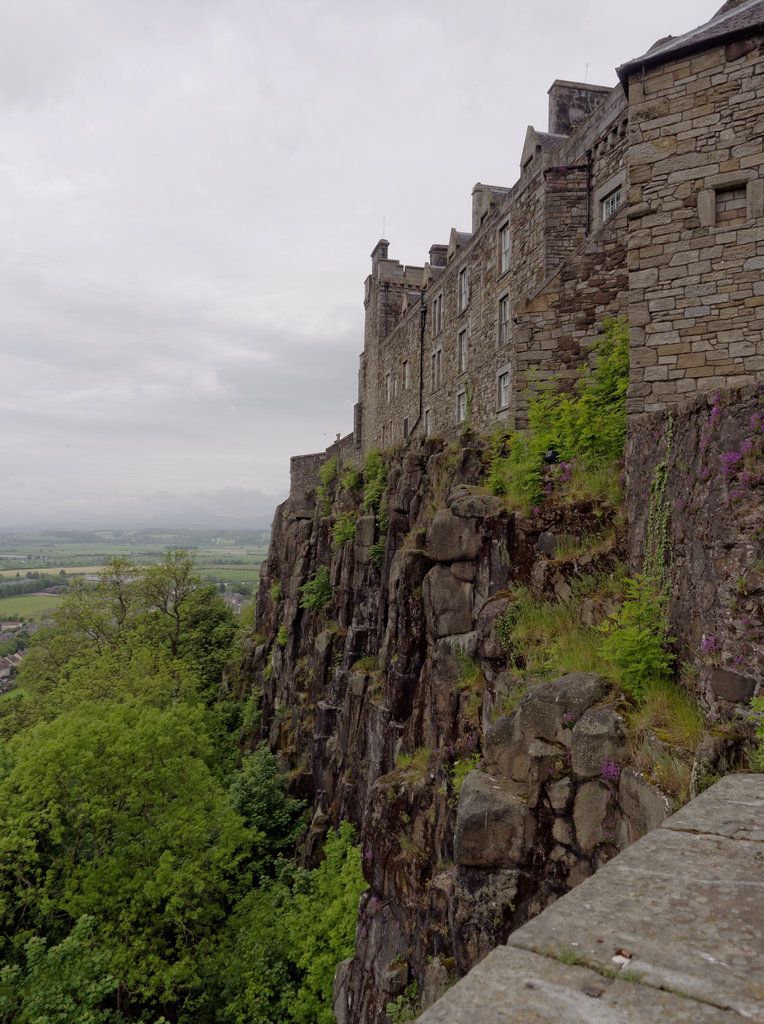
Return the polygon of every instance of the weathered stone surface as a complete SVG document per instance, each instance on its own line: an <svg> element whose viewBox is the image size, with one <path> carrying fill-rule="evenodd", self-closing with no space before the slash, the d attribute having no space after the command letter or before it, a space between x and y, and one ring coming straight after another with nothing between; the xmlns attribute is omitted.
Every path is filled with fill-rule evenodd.
<svg viewBox="0 0 764 1024"><path fill-rule="evenodd" d="M713 691L716 696L732 703L748 703L755 693L757 683L754 678L742 675L736 672L718 667L711 667L708 671L708 680Z"/></svg>
<svg viewBox="0 0 764 1024"><path fill-rule="evenodd" d="M728 776L607 864L594 875L511 936L512 946L555 955L561 950L572 950L589 964L613 969L612 957L621 949L629 952L628 970L649 987L677 990L720 1011L733 1010L750 1020L764 1020L764 987L750 981L764 977L764 915L760 914L764 894L763 851L764 831L764 776Z"/></svg>
<svg viewBox="0 0 764 1024"><path fill-rule="evenodd" d="M557 538L552 532L544 531L539 536L537 544L537 547L540 552L554 557L557 547Z"/></svg>
<svg viewBox="0 0 764 1024"><path fill-rule="evenodd" d="M570 730L590 706L605 694L608 684L606 679L593 673L572 673L561 678L535 687L526 693L517 708L519 726L524 735L562 743L570 740Z"/></svg>
<svg viewBox="0 0 764 1024"><path fill-rule="evenodd" d="M440 637L467 632L472 629L472 588L469 583L456 579L446 567L436 565L425 577L423 583L423 593L425 613L428 630L434 637Z"/></svg>
<svg viewBox="0 0 764 1024"><path fill-rule="evenodd" d="M454 859L460 866L481 867L512 867L522 862L526 857L533 841L535 822L526 802L520 799L517 789L506 781L479 771L472 771L466 777L461 787L454 838Z"/></svg>
<svg viewBox="0 0 764 1024"><path fill-rule="evenodd" d="M334 974L333 985L333 989L332 1008L337 1024L351 1024L348 1015L348 1009L345 997L345 991L348 975L353 959L354 958L350 957L339 963Z"/></svg>
<svg viewBox="0 0 764 1024"><path fill-rule="evenodd" d="M475 521L457 516L447 509L440 509L435 514L428 532L427 545L428 556L435 562L471 561L475 559L480 549L481 537Z"/></svg>
<svg viewBox="0 0 764 1024"><path fill-rule="evenodd" d="M480 639L480 650L482 657L496 660L506 657L506 653L502 647L497 632L496 623L505 613L509 603L507 598L497 597L485 603L479 613L477 621L477 629Z"/></svg>
<svg viewBox="0 0 764 1024"><path fill-rule="evenodd" d="M764 1020L764 915L760 914L764 887L761 844L764 839L764 776L728 776L536 917L510 935L507 946L498 947L419 1019L424 1024L588 1024L735 1024ZM618 970L629 971L629 982L618 980ZM562 849L557 860L569 855ZM563 962L575 958L579 965Z"/></svg>
<svg viewBox="0 0 764 1024"><path fill-rule="evenodd" d="M589 781L578 787L574 803L573 817L576 839L581 850L590 854L597 845L603 842L609 837L606 835L608 812L612 812L613 795L609 787L598 781Z"/></svg>
<svg viewBox="0 0 764 1024"><path fill-rule="evenodd" d="M764 842L764 775L731 774L726 776L668 819L662 827L676 830L703 833L760 843Z"/></svg>
<svg viewBox="0 0 764 1024"><path fill-rule="evenodd" d="M466 518L484 519L504 512L505 508L502 499L486 493L484 489L460 484L452 489L448 498L448 507L455 516Z"/></svg>
<svg viewBox="0 0 764 1024"><path fill-rule="evenodd" d="M492 870L457 866L454 871L454 888L451 919L451 926L457 970L461 973L479 961L494 947L507 939L508 934L515 925L516 910L524 873L516 868L496 868Z"/></svg>
<svg viewBox="0 0 764 1024"><path fill-rule="evenodd" d="M695 798L714 781L745 763L745 755L740 736L721 736L705 733L696 748L692 771L690 792L691 798Z"/></svg>
<svg viewBox="0 0 764 1024"><path fill-rule="evenodd" d="M679 995L616 979L607 978L586 967L562 963L549 957L509 946L500 946L493 950L464 978L438 1002L418 1018L419 1024L659 1024L743 1024L746 1019L737 1013L683 998ZM573 956L578 952L574 945L569 953Z"/></svg>
<svg viewBox="0 0 764 1024"><path fill-rule="evenodd" d="M697 669L695 689L702 705L725 716L752 696L754 686L764 684L764 602L759 588L759 575L751 564L764 556L763 539L757 534L762 518L761 486L749 487L748 481L764 472L764 450L754 429L764 413L760 385L747 386L694 397L675 407L671 432L671 457L684 471L667 474L665 504L672 512L668 519L667 549L672 553L670 618L672 630L679 639L679 657ZM630 426L627 450L629 469L629 556L633 572L642 565L649 503L647 499L656 464L665 456L668 422L666 414L656 413Z"/></svg>
<svg viewBox="0 0 764 1024"><path fill-rule="evenodd" d="M571 778L562 778L548 786L547 791L551 806L554 811L559 814L564 812L568 808L574 788Z"/></svg>
<svg viewBox="0 0 764 1024"><path fill-rule="evenodd" d="M535 739L529 746L528 751L529 768L528 773L528 792L527 801L529 807L535 808L539 802L543 789L549 781L551 776L558 764L562 766L564 762L564 752L558 747Z"/></svg>
<svg viewBox="0 0 764 1024"><path fill-rule="evenodd" d="M618 841L621 848L625 847L659 826L671 813L670 801L660 790L646 782L641 773L629 768L622 771L618 787L618 801L621 812L621 818L618 824Z"/></svg>
<svg viewBox="0 0 764 1024"><path fill-rule="evenodd" d="M364 560L364 555L368 558L368 550L374 542L375 530L375 515L367 515L365 516L359 516L356 522L355 535L355 540L356 554L359 560Z"/></svg>
<svg viewBox="0 0 764 1024"><path fill-rule="evenodd" d="M453 977L440 957L435 957L427 966L420 990L420 1003L423 1010L427 1009L437 1001L447 990L452 983Z"/></svg>
<svg viewBox="0 0 764 1024"><path fill-rule="evenodd" d="M474 562L463 562L459 561L451 564L450 569L451 574L456 578L464 581L471 582L475 579L477 568Z"/></svg>
<svg viewBox="0 0 764 1024"><path fill-rule="evenodd" d="M593 673L573 673L559 679L534 687L525 694L511 715L499 719L485 731L484 752L486 765L489 770L520 782L527 780L530 767L529 750L534 740L542 740L567 746L571 741L571 729L586 709L607 691L608 684L605 678Z"/></svg>
<svg viewBox="0 0 764 1024"><path fill-rule="evenodd" d="M573 727L571 742L571 761L573 770L576 775L583 778L601 776L606 762L612 761L619 765L625 760L628 755L626 746L624 721L614 706L603 706L587 710Z"/></svg>
<svg viewBox="0 0 764 1024"><path fill-rule="evenodd" d="M567 818L555 817L552 833L554 841L568 847L574 846L575 834L574 827Z"/></svg>

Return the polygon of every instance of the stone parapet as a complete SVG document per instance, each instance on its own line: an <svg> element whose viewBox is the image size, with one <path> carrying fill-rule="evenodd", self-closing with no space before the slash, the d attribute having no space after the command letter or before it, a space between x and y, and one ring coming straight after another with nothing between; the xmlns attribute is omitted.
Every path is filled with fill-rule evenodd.
<svg viewBox="0 0 764 1024"><path fill-rule="evenodd" d="M516 932L417 1019L423 1024L557 1024L561 1021L648 1024L658 1021L706 1024L736 1024L764 1019L764 917L761 913L764 885L760 866L764 850L764 775L728 775Z"/></svg>

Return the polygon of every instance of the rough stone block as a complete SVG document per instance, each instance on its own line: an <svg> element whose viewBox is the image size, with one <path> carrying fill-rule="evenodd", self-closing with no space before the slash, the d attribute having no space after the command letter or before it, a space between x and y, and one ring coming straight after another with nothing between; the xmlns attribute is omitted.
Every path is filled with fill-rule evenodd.
<svg viewBox="0 0 764 1024"><path fill-rule="evenodd" d="M423 582L423 597L428 630L434 637L440 637L469 632L472 627L472 586L467 582L456 579L446 567L436 565L427 575Z"/></svg>
<svg viewBox="0 0 764 1024"><path fill-rule="evenodd" d="M481 537L474 521L456 516L448 509L440 509L435 514L428 532L427 551L430 558L438 562L470 561L475 559L480 549Z"/></svg>
<svg viewBox="0 0 764 1024"><path fill-rule="evenodd" d="M607 839L605 821L613 810L613 794L606 784L598 781L589 781L580 786L576 794L573 811L573 820L577 842L582 851L590 854L596 846Z"/></svg>
<svg viewBox="0 0 764 1024"><path fill-rule="evenodd" d="M523 862L531 851L535 832L535 819L525 802L521 800L516 787L506 781L479 771L472 771L463 781L459 799L454 838L454 859L457 864L464 867L511 867Z"/></svg>
<svg viewBox="0 0 764 1024"><path fill-rule="evenodd" d="M607 705L588 709L576 723L573 729L571 741L571 761L574 774L581 778L589 778L601 775L604 763L609 760L622 763L627 756L624 723L622 718L613 705Z"/></svg>
<svg viewBox="0 0 764 1024"><path fill-rule="evenodd" d="M672 813L668 798L655 787L646 782L642 774L628 767L621 774L618 791L618 801L622 814L618 833L619 846L625 847L660 825Z"/></svg>
<svg viewBox="0 0 764 1024"><path fill-rule="evenodd" d="M716 696L731 703L748 703L753 696L757 685L755 679L730 670L715 666L710 666L703 671L707 675L711 688Z"/></svg>

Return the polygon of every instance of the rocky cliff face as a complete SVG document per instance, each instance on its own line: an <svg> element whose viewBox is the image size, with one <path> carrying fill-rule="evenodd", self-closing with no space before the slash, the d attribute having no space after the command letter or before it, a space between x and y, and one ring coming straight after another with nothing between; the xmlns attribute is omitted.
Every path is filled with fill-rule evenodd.
<svg viewBox="0 0 764 1024"><path fill-rule="evenodd" d="M669 412L657 413L629 425L627 460L629 467L629 557L634 570L643 563L646 539L651 532L662 532L671 560L671 618L682 660L694 666L696 692L703 707L712 715L726 715L751 699L764 682L764 384L752 384L745 387L702 395ZM655 480L661 478L660 509L656 509Z"/></svg>
<svg viewBox="0 0 764 1024"><path fill-rule="evenodd" d="M624 555L617 510L602 500L548 501L530 517L511 511L481 485L487 460L485 445L469 436L447 448L433 439L391 457L382 501L369 503L340 472L314 495L297 495L278 508L256 605L257 644L248 661L250 676L263 691L263 733L282 759L296 792L311 802L314 815L302 856L309 863L328 826L349 818L360 830L364 874L370 886L359 907L355 957L341 966L335 982L335 1010L339 1023L371 1024L385 1020L384 1009L415 978L425 1006L516 928L665 816L669 803L631 767L618 695L603 677L583 671L522 690L521 662L512 646L513 600L522 585L539 601L569 602L588 624L602 619L609 607L591 586L582 598L581 580L607 579ZM571 540L588 535L586 549Z"/></svg>

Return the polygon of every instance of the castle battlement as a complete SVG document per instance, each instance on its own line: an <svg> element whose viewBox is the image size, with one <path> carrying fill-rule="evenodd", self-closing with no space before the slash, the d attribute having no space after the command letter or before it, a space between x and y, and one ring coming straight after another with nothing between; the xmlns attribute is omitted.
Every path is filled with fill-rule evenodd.
<svg viewBox="0 0 764 1024"><path fill-rule="evenodd" d="M764 273L764 145L760 128L764 114L764 0L730 0L709 22L679 37L667 39L617 69L621 83L614 88L557 80L550 87L547 131L527 128L519 176L513 186L477 184L473 187L471 231L450 228L448 240L432 244L422 266L408 265L390 257L390 241L381 238L371 252L371 272L364 284L365 330L352 441L342 447L356 455L434 434L447 439L459 435L467 420L478 431L525 426L528 382L576 378L607 318L629 318L631 375L627 409L631 420L707 391L740 387L764 378Z"/></svg>

